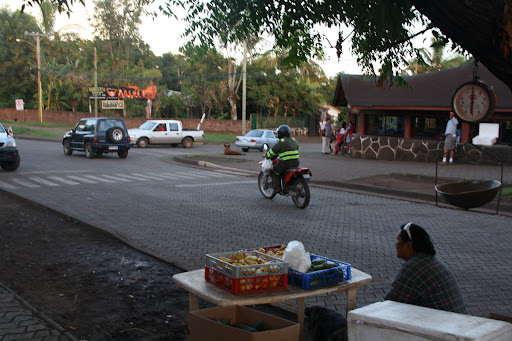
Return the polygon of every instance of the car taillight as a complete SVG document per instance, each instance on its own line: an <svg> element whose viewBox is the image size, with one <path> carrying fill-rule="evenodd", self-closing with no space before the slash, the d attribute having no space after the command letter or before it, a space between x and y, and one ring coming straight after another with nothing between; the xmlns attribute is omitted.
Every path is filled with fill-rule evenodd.
<svg viewBox="0 0 512 341"><path fill-rule="evenodd" d="M256 140L254 139L252 139L251 142L256 143Z"/></svg>
<svg viewBox="0 0 512 341"><path fill-rule="evenodd" d="M239 138L236 138L236 141L239 141Z"/></svg>
<svg viewBox="0 0 512 341"><path fill-rule="evenodd" d="M130 136L126 137L128 138L128 143L130 143Z"/></svg>
<svg viewBox="0 0 512 341"><path fill-rule="evenodd" d="M98 141L97 135L96 137L95 135L93 139L94 143L97 143Z"/></svg>

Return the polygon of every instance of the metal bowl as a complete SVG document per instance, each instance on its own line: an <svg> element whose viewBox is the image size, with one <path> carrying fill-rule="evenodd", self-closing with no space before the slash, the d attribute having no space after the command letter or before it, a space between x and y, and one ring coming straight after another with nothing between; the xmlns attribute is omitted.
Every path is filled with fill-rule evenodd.
<svg viewBox="0 0 512 341"><path fill-rule="evenodd" d="M477 180L473 181L467 181L455 183L448 183L435 186L436 191L450 204L465 209L480 207L493 200L501 187L501 182L494 180Z"/></svg>

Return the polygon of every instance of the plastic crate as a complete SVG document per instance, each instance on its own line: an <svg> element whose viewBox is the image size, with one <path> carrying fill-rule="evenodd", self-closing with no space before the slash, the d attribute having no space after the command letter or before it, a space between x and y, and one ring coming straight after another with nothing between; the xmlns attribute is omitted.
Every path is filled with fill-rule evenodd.
<svg viewBox="0 0 512 341"><path fill-rule="evenodd" d="M270 291L278 290L287 288L288 282L288 274L269 275L245 278L233 278L223 273L217 271L208 267L205 267L205 280L230 292L234 294L239 294Z"/></svg>
<svg viewBox="0 0 512 341"><path fill-rule="evenodd" d="M227 262L220 260L218 257L230 258L235 252L220 253L206 254L206 266L217 271L227 275L232 278L243 278L264 276L271 275L280 275L288 273L288 263L279 258L273 257L257 251L239 251L251 256L256 256L270 262L265 264L235 266Z"/></svg>
<svg viewBox="0 0 512 341"><path fill-rule="evenodd" d="M288 272L289 276L288 280L289 284L300 287L304 289L312 289L331 285L339 283L345 280L351 279L351 265L347 263L312 254L310 254L311 261L319 258L324 259L329 262L337 263L339 266L328 269L307 273L303 273L290 268Z"/></svg>

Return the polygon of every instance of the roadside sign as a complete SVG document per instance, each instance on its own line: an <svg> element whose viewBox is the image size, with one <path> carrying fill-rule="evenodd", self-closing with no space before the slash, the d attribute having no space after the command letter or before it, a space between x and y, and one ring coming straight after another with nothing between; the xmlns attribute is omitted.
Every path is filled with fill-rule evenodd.
<svg viewBox="0 0 512 341"><path fill-rule="evenodd" d="M16 99L15 102L16 110L21 111L25 110L24 109L24 103L23 99Z"/></svg>
<svg viewBox="0 0 512 341"><path fill-rule="evenodd" d="M124 100L104 100L100 103L102 104L102 109L124 109Z"/></svg>

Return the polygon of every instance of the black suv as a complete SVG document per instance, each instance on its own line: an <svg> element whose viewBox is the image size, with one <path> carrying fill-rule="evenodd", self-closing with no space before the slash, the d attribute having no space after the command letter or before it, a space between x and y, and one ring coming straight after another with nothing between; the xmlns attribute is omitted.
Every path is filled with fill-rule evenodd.
<svg viewBox="0 0 512 341"><path fill-rule="evenodd" d="M75 128L66 133L62 142L65 155L71 155L74 150L80 151L84 151L86 157L91 159L104 153L117 153L120 158L126 158L131 145L130 140L125 123L121 118L81 118Z"/></svg>

